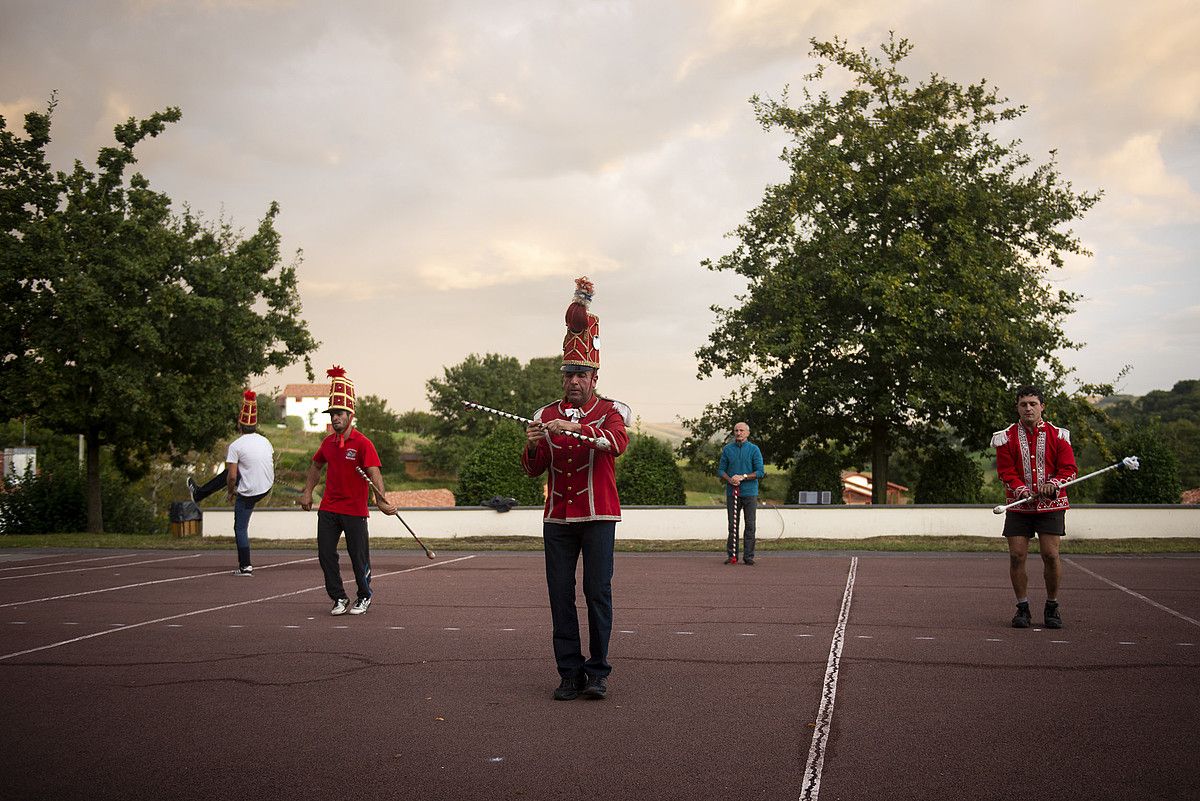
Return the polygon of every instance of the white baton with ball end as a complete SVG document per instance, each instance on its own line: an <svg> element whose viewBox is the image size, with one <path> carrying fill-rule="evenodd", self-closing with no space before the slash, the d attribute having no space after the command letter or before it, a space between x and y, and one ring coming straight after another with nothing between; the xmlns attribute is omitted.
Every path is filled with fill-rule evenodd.
<svg viewBox="0 0 1200 801"><path fill-rule="evenodd" d="M1129 456L1113 464L1083 476L1064 483L1058 486L1060 490L1109 471L1116 469L1138 470L1140 467L1139 456ZM1008 510L1037 499L1037 493L1005 505L998 505L992 509L994 514L1002 514Z"/></svg>

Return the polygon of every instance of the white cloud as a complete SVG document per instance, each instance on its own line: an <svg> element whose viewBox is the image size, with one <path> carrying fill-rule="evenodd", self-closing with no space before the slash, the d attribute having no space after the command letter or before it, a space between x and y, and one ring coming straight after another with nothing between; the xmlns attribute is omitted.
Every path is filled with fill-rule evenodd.
<svg viewBox="0 0 1200 801"><path fill-rule="evenodd" d="M1108 178L1106 189L1109 195L1109 202L1115 203L1121 215L1131 215L1139 221L1154 225L1161 225L1174 222L1200 222L1200 196L1192 190L1186 177L1169 169L1164 161L1160 146L1162 132L1140 132L1128 138L1116 149L1102 159L1100 169Z"/></svg>
<svg viewBox="0 0 1200 801"><path fill-rule="evenodd" d="M470 260L471 266L464 267L445 263L428 263L419 268L419 275L428 287L441 291L475 289L506 284L517 284L558 276L574 278L580 276L616 271L621 268L615 260L598 254L580 251L566 252L535 242L508 240L492 242L486 250Z"/></svg>

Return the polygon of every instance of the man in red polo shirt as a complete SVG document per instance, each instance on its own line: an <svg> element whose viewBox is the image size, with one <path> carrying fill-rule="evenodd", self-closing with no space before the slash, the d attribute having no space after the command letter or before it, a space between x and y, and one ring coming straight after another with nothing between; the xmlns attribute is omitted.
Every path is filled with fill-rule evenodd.
<svg viewBox="0 0 1200 801"><path fill-rule="evenodd" d="M368 510L369 491L367 483L356 470L362 467L377 488L384 488L380 460L372 441L353 427L354 405L354 385L345 375L344 369L335 365L327 373L332 380L328 412L333 432L324 439L307 471L305 487L300 500L301 508L311 510L313 492L320 478L322 466L326 467L326 483L318 513L317 537L319 561L324 574L326 591L333 602L331 615L364 614L371 604ZM343 531L357 586L357 599L351 608L340 573L337 545ZM396 508L379 495L376 506L386 514L394 514Z"/></svg>

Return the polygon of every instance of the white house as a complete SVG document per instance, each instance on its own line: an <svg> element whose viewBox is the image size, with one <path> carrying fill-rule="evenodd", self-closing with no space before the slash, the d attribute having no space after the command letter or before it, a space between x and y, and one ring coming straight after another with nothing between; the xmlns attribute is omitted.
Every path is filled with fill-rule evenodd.
<svg viewBox="0 0 1200 801"><path fill-rule="evenodd" d="M308 432L327 432L329 419L324 412L327 407L331 384L290 384L285 387L283 392L276 401L284 417L297 416L303 420L303 429Z"/></svg>

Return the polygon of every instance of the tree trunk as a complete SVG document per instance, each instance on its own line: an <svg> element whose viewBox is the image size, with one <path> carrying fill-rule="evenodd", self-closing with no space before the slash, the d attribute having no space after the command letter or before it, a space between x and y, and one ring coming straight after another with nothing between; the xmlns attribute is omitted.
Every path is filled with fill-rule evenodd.
<svg viewBox="0 0 1200 801"><path fill-rule="evenodd" d="M100 474L100 449L99 432L93 429L86 432L86 482L87 504L87 532L93 534L103 533L103 525Z"/></svg>
<svg viewBox="0 0 1200 801"><path fill-rule="evenodd" d="M890 452L887 423L877 420L872 423L871 445L872 451L872 504L884 505L888 503L887 487L888 479L888 464Z"/></svg>

